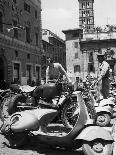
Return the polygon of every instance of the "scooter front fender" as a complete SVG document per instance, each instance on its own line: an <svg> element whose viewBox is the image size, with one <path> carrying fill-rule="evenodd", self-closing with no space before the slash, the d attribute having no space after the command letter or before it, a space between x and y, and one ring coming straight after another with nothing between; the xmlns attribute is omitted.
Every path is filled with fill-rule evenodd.
<svg viewBox="0 0 116 155"><path fill-rule="evenodd" d="M96 112L97 113L101 113L101 112L110 114L112 117L113 113L113 108L109 107L97 107L95 108Z"/></svg>
<svg viewBox="0 0 116 155"><path fill-rule="evenodd" d="M110 133L110 132L103 128L98 126L89 126L85 128L82 130L82 132L74 139L79 140L92 141L96 139L102 139L108 141L112 141L113 143L113 139Z"/></svg>

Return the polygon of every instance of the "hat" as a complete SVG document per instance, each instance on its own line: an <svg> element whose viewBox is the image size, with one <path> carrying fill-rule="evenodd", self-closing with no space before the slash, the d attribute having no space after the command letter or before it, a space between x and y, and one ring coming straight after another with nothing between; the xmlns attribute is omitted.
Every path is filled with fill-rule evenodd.
<svg viewBox="0 0 116 155"><path fill-rule="evenodd" d="M106 55L102 53L98 53L97 56L98 57L104 57Z"/></svg>

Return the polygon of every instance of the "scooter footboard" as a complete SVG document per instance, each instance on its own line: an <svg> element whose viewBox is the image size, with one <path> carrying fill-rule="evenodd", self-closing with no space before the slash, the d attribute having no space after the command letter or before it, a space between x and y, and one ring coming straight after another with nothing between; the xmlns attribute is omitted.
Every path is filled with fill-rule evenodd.
<svg viewBox="0 0 116 155"><path fill-rule="evenodd" d="M110 132L103 128L98 126L89 126L84 129L82 131L75 139L75 140L79 140L92 141L96 139L102 139L108 141L112 141L113 143L113 138L110 133Z"/></svg>

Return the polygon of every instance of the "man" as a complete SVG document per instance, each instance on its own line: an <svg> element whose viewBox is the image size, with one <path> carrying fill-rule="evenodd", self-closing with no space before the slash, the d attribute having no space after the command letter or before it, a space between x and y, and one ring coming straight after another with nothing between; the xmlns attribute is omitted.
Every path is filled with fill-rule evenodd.
<svg viewBox="0 0 116 155"><path fill-rule="evenodd" d="M108 63L107 63L105 59L106 59L105 54L99 54L97 55L98 61L100 64L101 64L99 70L100 72L98 76L97 82L100 87L100 82L102 82L101 87L101 92L103 96L104 100L105 99L109 97L109 80L110 72L109 74L110 67Z"/></svg>
<svg viewBox="0 0 116 155"><path fill-rule="evenodd" d="M51 80L55 81L56 80L62 75L63 76L64 74L68 83L71 83L71 81L67 74L65 70L62 66L62 65L58 63L54 63L52 59L49 58L48 61L48 66L46 70L46 83L50 82L48 81Z"/></svg>

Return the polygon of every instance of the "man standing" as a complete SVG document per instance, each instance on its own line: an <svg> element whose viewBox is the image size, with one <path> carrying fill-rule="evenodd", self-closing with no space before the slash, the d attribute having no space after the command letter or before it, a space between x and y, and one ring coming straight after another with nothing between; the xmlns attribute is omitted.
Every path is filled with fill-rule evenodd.
<svg viewBox="0 0 116 155"><path fill-rule="evenodd" d="M99 54L97 55L98 61L100 64L101 64L99 69L100 73L99 73L97 82L99 86L100 81L101 82L102 82L101 88L101 92L103 96L104 100L105 99L109 97L109 89L110 83L109 85L109 80L110 72L109 74L110 67L106 60L104 59L106 59L105 54Z"/></svg>
<svg viewBox="0 0 116 155"><path fill-rule="evenodd" d="M51 80L55 81L56 80L62 75L63 76L64 74L68 83L71 83L71 81L67 74L65 70L62 66L62 65L58 63L54 63L52 59L49 58L48 61L48 66L46 70L46 83L50 82L48 81Z"/></svg>

